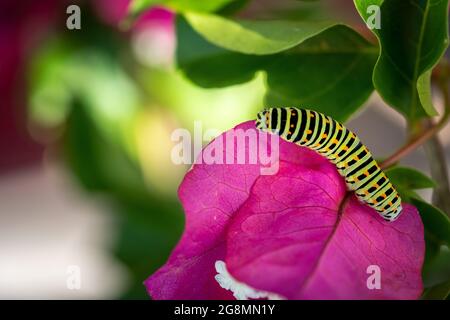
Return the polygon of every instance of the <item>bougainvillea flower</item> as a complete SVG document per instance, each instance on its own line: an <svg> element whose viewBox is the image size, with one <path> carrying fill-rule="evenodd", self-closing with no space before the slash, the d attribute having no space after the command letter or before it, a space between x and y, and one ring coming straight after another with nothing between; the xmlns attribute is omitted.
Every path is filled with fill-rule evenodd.
<svg viewBox="0 0 450 320"><path fill-rule="evenodd" d="M165 265L145 281L149 295L155 299L393 299L417 299L422 292L421 269L424 256L424 242L423 225L416 209L408 204L404 204L404 212L396 222L386 222L372 209L358 202L354 195L346 196L345 184L332 163L311 150L280 140L279 145L279 167L276 174L261 175L261 164L195 164L185 177L179 189L179 196L186 214L186 226L184 234ZM203 149L202 154L211 153L211 149L226 148L226 143L215 143L225 138L225 133ZM252 145L240 146L234 140L234 148L241 152L250 153ZM233 129L254 129L254 122L246 122ZM375 272L379 283L374 286L372 282Z"/></svg>

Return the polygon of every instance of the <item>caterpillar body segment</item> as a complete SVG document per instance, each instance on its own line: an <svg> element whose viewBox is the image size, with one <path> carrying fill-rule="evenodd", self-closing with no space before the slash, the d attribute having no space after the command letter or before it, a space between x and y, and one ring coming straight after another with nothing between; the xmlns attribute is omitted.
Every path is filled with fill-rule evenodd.
<svg viewBox="0 0 450 320"><path fill-rule="evenodd" d="M392 221L397 219L402 210L401 199L394 187L374 159L367 147L363 145L357 136L343 125L331 118L321 113L311 110L295 108L272 108L258 113L256 127L260 130L279 135L282 139L313 150L325 157L336 166L339 173L345 180L348 189L354 192L359 200L376 210L385 220Z"/></svg>

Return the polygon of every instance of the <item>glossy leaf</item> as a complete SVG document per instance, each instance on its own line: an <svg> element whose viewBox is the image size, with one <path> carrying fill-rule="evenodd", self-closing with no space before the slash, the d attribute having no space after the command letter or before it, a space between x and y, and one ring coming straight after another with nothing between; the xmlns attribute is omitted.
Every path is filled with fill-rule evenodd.
<svg viewBox="0 0 450 320"><path fill-rule="evenodd" d="M307 107L323 112L341 121L345 120L363 104L373 90L371 79L372 69L376 59L377 49L373 47L354 31L347 27L340 25L330 28L319 34L290 49L276 54L266 55L254 55L244 54L224 49L207 42L187 24L185 20L180 19L177 26L178 38L178 49L177 54L178 66L185 75L195 83L201 86L210 88L228 86L248 81L254 77L257 72L264 72L267 78L267 88L266 105L270 106L279 105L291 105Z"/></svg>
<svg viewBox="0 0 450 320"><path fill-rule="evenodd" d="M404 189L418 189L433 188L437 185L433 180L421 172L412 168L404 167L395 167L385 171L385 172L393 184L400 187Z"/></svg>
<svg viewBox="0 0 450 320"><path fill-rule="evenodd" d="M444 298L441 284L446 281L450 280L450 252L449 248L450 232L450 221L447 215L433 205L429 204L418 197L412 196L410 201L419 209L425 230L426 254L422 272L423 276L424 285L427 289L423 298L428 299L435 299L439 297Z"/></svg>
<svg viewBox="0 0 450 320"><path fill-rule="evenodd" d="M151 8L153 6L159 5L163 5L167 7L176 11L191 11L208 12L212 12L222 8L228 4L233 2L237 0L194 0L196 1L188 0L132 0L129 9L130 13L134 15Z"/></svg>
<svg viewBox="0 0 450 320"><path fill-rule="evenodd" d="M314 36L335 25L337 23L327 21L319 22L267 21L233 20L216 15L193 13L186 13L185 16L190 25L203 37L213 44L226 49L247 54L254 54L261 55L277 53L294 47Z"/></svg>
<svg viewBox="0 0 450 320"><path fill-rule="evenodd" d="M450 281L450 252L449 247L440 245L437 249L435 253L425 262L423 269L423 279L424 285L427 289L424 293L425 297L429 290L434 291L440 287L444 283ZM437 291L442 293L441 290ZM427 245L427 251L428 249L428 243ZM444 298L442 295L440 298Z"/></svg>
<svg viewBox="0 0 450 320"><path fill-rule="evenodd" d="M422 298L426 300L443 300L448 298L450 294L450 280L446 282L445 282L434 287L426 290Z"/></svg>
<svg viewBox="0 0 450 320"><path fill-rule="evenodd" d="M401 0L353 0L361 16L366 21L373 12L369 8L374 5L380 7L381 28L372 30L378 38L381 49L379 58L374 70L373 78L374 86L386 102L406 116L410 120L416 120L421 117L437 115L437 113L432 104L430 89L430 71L436 64L445 51L448 45L448 0L413 0L409 1Z"/></svg>
<svg viewBox="0 0 450 320"><path fill-rule="evenodd" d="M438 241L442 244L450 245L450 220L448 216L443 212L439 209L428 203L420 199L412 198L411 201L418 209L419 211L426 230Z"/></svg>

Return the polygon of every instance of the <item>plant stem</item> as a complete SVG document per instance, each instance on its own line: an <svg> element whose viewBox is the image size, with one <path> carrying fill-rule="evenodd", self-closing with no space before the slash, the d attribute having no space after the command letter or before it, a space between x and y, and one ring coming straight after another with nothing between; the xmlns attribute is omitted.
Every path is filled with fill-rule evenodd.
<svg viewBox="0 0 450 320"><path fill-rule="evenodd" d="M447 63L445 63L445 68L442 68L442 74L439 79L438 84L443 96L445 109L444 110L444 114L438 123L431 126L418 135L414 138L408 143L393 154L381 163L380 162L380 166L383 170L393 165L432 138L446 125L449 119L450 115L450 100L448 86L448 82L450 69Z"/></svg>
<svg viewBox="0 0 450 320"><path fill-rule="evenodd" d="M450 215L450 186L448 173L447 164L443 147L438 137L439 136L433 136L425 145L425 149L427 156L429 160L431 173L432 178L437 182L437 185L433 191L432 202L434 205L441 209L449 215Z"/></svg>
<svg viewBox="0 0 450 320"><path fill-rule="evenodd" d="M447 122L450 115L450 112L446 112L439 123L433 126L412 140L407 144L381 163L380 166L384 169L390 167L422 145L434 136L444 127Z"/></svg>

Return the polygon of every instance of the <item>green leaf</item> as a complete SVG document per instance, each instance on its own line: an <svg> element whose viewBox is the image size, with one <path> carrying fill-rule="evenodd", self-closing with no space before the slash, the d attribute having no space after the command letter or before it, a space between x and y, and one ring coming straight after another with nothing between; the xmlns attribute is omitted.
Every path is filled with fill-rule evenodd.
<svg viewBox="0 0 450 320"><path fill-rule="evenodd" d="M440 284L426 290L425 291L422 297L422 299L429 300L445 300L450 294L450 280L448 281Z"/></svg>
<svg viewBox="0 0 450 320"><path fill-rule="evenodd" d="M267 21L232 20L216 15L196 13L186 13L185 16L190 25L201 35L210 42L220 47L233 51L249 54L263 55L277 53L296 46L308 39L337 24L329 21L317 22Z"/></svg>
<svg viewBox="0 0 450 320"><path fill-rule="evenodd" d="M394 167L384 171L394 185L406 189L418 189L433 188L437 185L432 179L425 175L423 173L412 168L404 167Z"/></svg>
<svg viewBox="0 0 450 320"><path fill-rule="evenodd" d="M442 244L450 245L450 220L448 216L443 212L439 209L430 204L418 198L412 197L411 200L412 204L417 208L420 214L426 231L435 238L436 241Z"/></svg>
<svg viewBox="0 0 450 320"><path fill-rule="evenodd" d="M164 264L178 241L183 229L184 216L181 206L175 201L167 201L167 199L159 199L151 195L148 198L145 202L125 202L121 203L116 207L119 215L119 224L117 240L114 249L114 255L128 268L131 284L126 293L120 297L123 299L148 299L143 281Z"/></svg>
<svg viewBox="0 0 450 320"><path fill-rule="evenodd" d="M450 280L450 252L449 248L450 242L450 220L446 214L432 205L415 196L411 196L410 201L418 210L421 216L424 225L425 237L426 251L422 274L425 288L433 288L429 292L425 292L425 299L438 298L437 294L442 295L442 287L434 288L438 284Z"/></svg>
<svg viewBox="0 0 450 320"><path fill-rule="evenodd" d="M430 72L438 62L448 46L448 0L391 0L387 1L379 0L353 0L362 18L367 21L371 13L369 7L373 5L380 6L381 28L372 30L379 40L381 50L380 55L374 71L373 78L374 86L386 102L399 111L408 119L413 121L425 116L433 116L437 114L431 102Z"/></svg>
<svg viewBox="0 0 450 320"><path fill-rule="evenodd" d="M249 4L250 0L235 0L231 2L220 8L220 9L216 11L218 15L227 16L231 16L236 13L243 9Z"/></svg>
<svg viewBox="0 0 450 320"><path fill-rule="evenodd" d="M363 104L373 90L371 79L372 70L377 56L377 49L364 40L361 36L351 29L342 25L337 25L328 29L292 48L275 54L265 55L250 55L224 49L210 43L203 38L183 19L179 19L177 26L178 47L177 54L178 67L192 81L201 86L209 88L228 86L249 81L259 72L265 72L268 92L265 101L267 105L292 105L311 108L325 113L340 121L344 121Z"/></svg>
<svg viewBox="0 0 450 320"><path fill-rule="evenodd" d="M425 288L432 289L450 280L450 250L448 246L443 245L439 245L434 241L426 236L426 254L424 263L422 271L423 282Z"/></svg>
<svg viewBox="0 0 450 320"><path fill-rule="evenodd" d="M425 111L429 116L433 116L437 115L437 112L434 107L432 99L432 93L430 89L431 87L431 80L432 70L430 69L422 74L419 78L417 84L417 88L420 101Z"/></svg>
<svg viewBox="0 0 450 320"><path fill-rule="evenodd" d="M138 14L156 5L163 5L169 7L169 8L179 12L188 11L209 12L213 12L218 10L222 8L228 4L233 2L237 0L133 0L129 6L129 10L132 15Z"/></svg>

